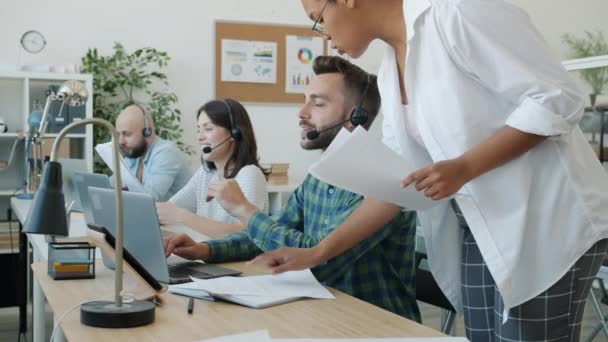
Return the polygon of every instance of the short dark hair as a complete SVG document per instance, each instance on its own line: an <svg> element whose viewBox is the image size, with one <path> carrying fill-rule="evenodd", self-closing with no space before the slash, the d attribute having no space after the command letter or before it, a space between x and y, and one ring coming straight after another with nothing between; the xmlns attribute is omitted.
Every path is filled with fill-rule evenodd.
<svg viewBox="0 0 608 342"><path fill-rule="evenodd" d="M213 100L208 102L201 106L197 112L197 120L204 111L214 125L226 128L230 131L233 128L238 128L241 133L241 137L240 141L235 141L236 145L227 165L234 164L234 169L224 169L224 179L234 178L242 168L248 165L256 165L264 174L268 178L270 171L265 169L260 166L255 136L250 118L245 108L238 101L231 99L224 100ZM216 169L215 163L204 161L204 165L207 169L212 170ZM226 104L230 107L235 127L231 127L231 122Z"/></svg>
<svg viewBox="0 0 608 342"><path fill-rule="evenodd" d="M367 122L362 126L368 130L379 112L381 104L381 100L378 88L376 76L367 72L343 58L338 56L317 56L313 63L313 70L316 75L335 73L343 75L346 94L345 95L347 99L351 99L354 104L358 105L360 102L366 87L368 87L366 96L363 102L362 106L369 114Z"/></svg>

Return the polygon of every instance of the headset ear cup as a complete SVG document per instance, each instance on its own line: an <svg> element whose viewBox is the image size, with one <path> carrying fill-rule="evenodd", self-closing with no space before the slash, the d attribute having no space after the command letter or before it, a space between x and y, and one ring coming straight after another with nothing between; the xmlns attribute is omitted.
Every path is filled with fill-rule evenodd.
<svg viewBox="0 0 608 342"><path fill-rule="evenodd" d="M146 138L151 136L151 129L149 128L144 128L142 133L145 138L146 136Z"/></svg>
<svg viewBox="0 0 608 342"><path fill-rule="evenodd" d="M242 136L241 131L237 128L233 128L231 131L231 135L233 139L237 141L241 141L242 140Z"/></svg>
<svg viewBox="0 0 608 342"><path fill-rule="evenodd" d="M355 126L364 125L368 120L369 115L367 111L363 108L359 106L352 111L350 120L351 124Z"/></svg>

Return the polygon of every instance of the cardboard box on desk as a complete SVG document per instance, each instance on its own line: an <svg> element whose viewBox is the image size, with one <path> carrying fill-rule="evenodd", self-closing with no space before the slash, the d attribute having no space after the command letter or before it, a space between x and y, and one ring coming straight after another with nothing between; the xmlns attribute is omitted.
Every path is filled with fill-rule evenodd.
<svg viewBox="0 0 608 342"><path fill-rule="evenodd" d="M269 178L269 182L273 184L280 185L288 184L288 175L289 163L274 163L270 165L271 173Z"/></svg>
<svg viewBox="0 0 608 342"><path fill-rule="evenodd" d="M70 159L70 138L64 138L62 141L57 153L58 158ZM46 137L42 139L42 156L50 156L51 154L52 146L54 142L55 138L53 137Z"/></svg>

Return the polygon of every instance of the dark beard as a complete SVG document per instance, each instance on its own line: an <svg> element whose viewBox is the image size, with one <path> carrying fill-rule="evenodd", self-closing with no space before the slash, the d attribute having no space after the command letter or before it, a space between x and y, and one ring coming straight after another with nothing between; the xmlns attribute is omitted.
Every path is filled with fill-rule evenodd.
<svg viewBox="0 0 608 342"><path fill-rule="evenodd" d="M125 157L134 159L139 158L144 155L145 151L146 153L147 145L145 139L142 139L140 143L132 149L132 152L128 154L127 153L123 151L125 155Z"/></svg>
<svg viewBox="0 0 608 342"><path fill-rule="evenodd" d="M316 139L310 140L302 141L300 145L305 150L319 150L317 149L325 150L332 142L339 132L344 126L339 126L329 130L321 133L319 135Z"/></svg>

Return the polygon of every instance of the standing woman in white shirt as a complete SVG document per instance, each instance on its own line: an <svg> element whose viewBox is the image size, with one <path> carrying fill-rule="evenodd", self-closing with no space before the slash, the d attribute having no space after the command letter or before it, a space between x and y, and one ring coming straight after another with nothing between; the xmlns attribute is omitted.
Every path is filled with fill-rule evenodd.
<svg viewBox="0 0 608 342"><path fill-rule="evenodd" d="M167 202L157 204L157 210L161 224L180 224L185 225L209 237L218 238L241 229L237 219L224 210L216 200L207 198L208 187L211 183L221 179L235 179L248 200L263 211L267 211L267 200L266 183L269 172L260 167L255 136L248 113L240 103L231 99L209 101L197 111L197 137L202 153L201 157L202 165L186 185Z"/></svg>
<svg viewBox="0 0 608 342"><path fill-rule="evenodd" d="M467 337L472 341L578 341L584 304L594 276L606 255L608 231L608 177L592 151L577 124L583 113L584 100L576 85L522 10L502 0L302 0L306 14L315 22L313 29L332 42L333 47L357 59L373 39L382 39L387 45L378 80L383 106L384 142L411 162L419 170L405 176L401 186L413 185L427 196L440 202L432 209L419 212L431 269L439 285L456 308L464 313ZM281 249L258 258L278 272L314 266L336 256L372 234L401 208L367 198L344 224L312 249Z"/></svg>

